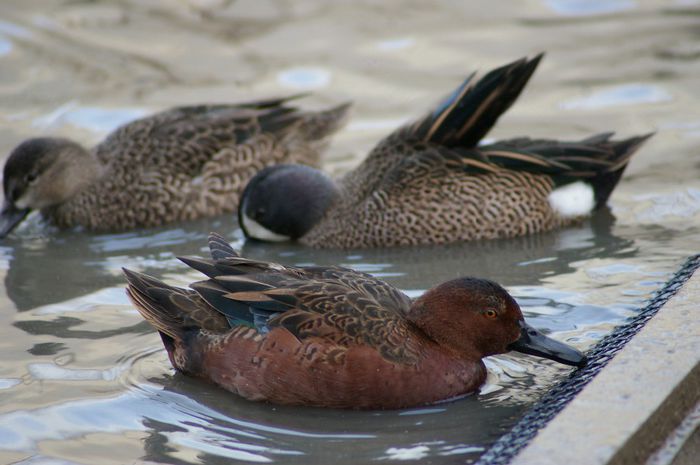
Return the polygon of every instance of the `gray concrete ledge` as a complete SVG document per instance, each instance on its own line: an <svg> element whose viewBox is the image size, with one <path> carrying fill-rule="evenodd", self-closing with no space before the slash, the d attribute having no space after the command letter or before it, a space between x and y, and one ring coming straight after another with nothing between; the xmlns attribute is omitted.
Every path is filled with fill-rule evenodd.
<svg viewBox="0 0 700 465"><path fill-rule="evenodd" d="M693 413L700 399L700 275L696 272L684 285L581 392L513 459L511 465L576 465L580 464L641 465L653 458L656 463L674 463L694 447L690 442L699 435L693 433L697 427L697 415ZM690 432L677 448L678 455L671 449L665 454L653 454L659 450L665 450L664 446L680 426L690 422Z"/></svg>
<svg viewBox="0 0 700 465"><path fill-rule="evenodd" d="M651 456L645 465L697 465L700 458L700 401L695 407L665 441L664 445Z"/></svg>

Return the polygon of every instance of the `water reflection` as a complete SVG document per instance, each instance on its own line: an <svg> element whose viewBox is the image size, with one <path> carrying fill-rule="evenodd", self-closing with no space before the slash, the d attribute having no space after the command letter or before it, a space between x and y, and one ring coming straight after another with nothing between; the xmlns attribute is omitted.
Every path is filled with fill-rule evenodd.
<svg viewBox="0 0 700 465"><path fill-rule="evenodd" d="M176 259L177 255L207 255L206 238L210 230L222 231L248 257L288 264L340 264L371 273L409 291L424 289L429 282L435 284L459 276L473 275L493 279L506 285L537 284L548 276L572 272L571 263L600 255L619 258L635 256L636 251L633 241L616 236L612 231L615 218L605 209L576 227L509 240L497 240L406 248L344 250L317 250L293 244L274 244L249 241L242 243L235 219L229 216L220 217L213 223L206 221L186 223L175 229L155 229L120 234L92 236L77 232L50 231L40 237L18 238L5 242L5 258L9 261L5 284L7 294L20 312L41 307L41 313L80 312L81 305L89 308L97 302L110 298L120 300L113 290L125 283L120 268L129 267L160 277L168 272L189 276L193 273ZM56 323L58 328L65 329L75 324L73 319L68 318ZM101 289L111 295L85 298ZM71 300L79 297L83 303L77 304ZM49 306L64 301L62 306Z"/></svg>
<svg viewBox="0 0 700 465"><path fill-rule="evenodd" d="M287 464L327 463L335 459L356 463L366 463L394 448L403 449L419 446L427 448L431 455L474 458L483 450L477 444L495 440L489 428L482 428L482 424L496 425L510 423L523 407L491 409L472 397L450 405L450 409L435 407L402 412L361 412L281 407L249 402L197 381L180 375L152 379L116 396L70 401L58 405L9 413L0 415L0 450L30 450L51 440L69 440L90 433L101 433L115 436L137 431L145 432L143 458L164 463L178 463L178 456L187 456L189 451L195 451L198 463L217 464L226 459L257 462L269 462L283 458ZM472 437L475 443L465 443L461 438Z"/></svg>
<svg viewBox="0 0 700 465"><path fill-rule="evenodd" d="M568 273L573 270L572 263L603 254L607 256L620 258L633 256L636 252L633 241L616 236L613 232L614 218L607 209L597 213L593 218L584 221L581 225L556 231L508 240L496 240L402 248L342 250L317 250L286 245L247 241L242 248L242 253L246 256L284 263L329 265L338 264L360 269L364 263L373 264L372 268L363 270L385 279L406 290L418 290L460 276L478 276L495 280L507 286L529 283L534 285L551 275Z"/></svg>
<svg viewBox="0 0 700 465"><path fill-rule="evenodd" d="M261 462L274 461L284 456L284 461L291 464L328 463L334 460L366 463L381 457L388 460L400 458L387 452L391 449L424 448L429 455L445 456L458 455L462 458L476 458L482 449L478 444L494 439L489 431L480 427L486 422L492 424L507 423L522 410L522 406L503 408L494 411L473 396L445 407L437 406L401 412L359 412L322 409L304 409L302 416L298 408L274 406L249 402L181 375L148 380L154 384L163 386L164 390L149 392L174 408L182 417L176 422L163 422L156 418L146 417L143 424L150 429L146 442L146 454L151 460L171 462L176 457L166 452L174 452L173 445L192 447L205 452L197 456L204 463L218 464L224 458ZM473 444L464 443L461 439L466 436L476 440Z"/></svg>
<svg viewBox="0 0 700 465"><path fill-rule="evenodd" d="M90 339L97 340L110 338L120 334L133 333L142 334L151 332L152 328L147 323L143 322L133 325L111 329L99 330L95 331L78 329L86 321L82 319L73 317L60 316L49 321L34 320L22 321L16 321L13 325L31 335L51 335L59 338L74 339Z"/></svg>
<svg viewBox="0 0 700 465"><path fill-rule="evenodd" d="M146 116L149 112L143 109L129 108L114 108L110 109L95 107L80 107L77 101L71 101L61 106L48 114L34 119L32 125L39 130L44 132L66 124L85 129L98 133L107 134L118 127L139 118Z"/></svg>
<svg viewBox="0 0 700 465"><path fill-rule="evenodd" d="M599 90L593 94L573 100L562 102L559 107L568 110L593 109L626 105L648 104L664 102L672 99L671 94L663 87L659 85L637 84L627 84Z"/></svg>
<svg viewBox="0 0 700 465"><path fill-rule="evenodd" d="M218 0L87 2L3 0L0 24L0 121L0 144L5 154L22 139L42 130L88 142L99 140L109 128L140 111L196 102L241 100L315 89L310 106L349 100L357 102L350 126L335 139L327 158L329 170L339 174L353 164L380 138L475 68L485 69L528 54L546 50L547 59L519 102L495 128L493 138L523 135L574 138L608 129L630 135L658 129L653 141L635 158L613 198L617 224L603 214L578 227L517 240L386 251L314 251L299 247L243 243L233 217L113 236L54 231L35 221L21 237L0 244L0 263L7 295L0 316L0 348L3 354L0 415L0 463L118 464L145 461L180 464L250 462L358 464L374 462L469 463L515 422L521 410L568 371L524 354L488 358L489 377L480 394L454 402L399 412L346 412L285 408L247 402L210 385L173 373L158 337L125 300L120 267L129 266L182 286L199 277L174 258L181 254L203 254L208 231L219 231L251 256L288 263L341 263L373 272L414 295L434 284L466 273L489 277L508 285L535 326L584 350L629 316L688 255L700 249L697 144L699 122L697 2L543 0L536 2L511 2L500 8L480 2L445 2L397 8L388 4L339 2Z"/></svg>
<svg viewBox="0 0 700 465"><path fill-rule="evenodd" d="M211 227L228 232L231 239L241 236L233 218L223 217L212 226L205 221L183 224L180 228L144 231L114 235L86 236L78 232L50 232L56 235L16 240L9 260L5 283L7 294L21 313L32 309L31 318L14 320L14 327L33 335L51 335L61 339L108 339L121 334L147 334L153 330L143 321L111 327L85 328L95 310L104 306L104 302L129 307L123 288L122 267L135 268L159 277L170 274L183 286L199 276L179 262L176 255L206 255L206 232ZM572 320L563 317L574 306L555 303L560 296L548 294L544 281L549 277L574 272L573 263L603 255L620 259L634 257L637 251L631 240L618 237L612 233L614 221L609 211L603 211L576 227L515 239L408 248L347 250L316 250L291 244L271 244L249 241L242 245L243 255L288 264L340 264L371 273L388 281L416 297L427 287L460 276L471 275L494 279L509 287L536 325L544 330L571 331L571 321L594 324L621 316L610 310L595 308L587 315L585 308L576 307L579 314ZM53 345L31 350L44 354ZM548 316L540 314L543 308L550 309Z"/></svg>
<svg viewBox="0 0 700 465"><path fill-rule="evenodd" d="M632 0L545 0L545 3L557 13L564 16L588 16L615 13L636 8L638 5L636 1Z"/></svg>
<svg viewBox="0 0 700 465"><path fill-rule="evenodd" d="M75 231L56 231L35 225L36 231L28 235L14 235L3 243L4 258L8 261L5 286L8 297L13 301L19 311L23 311L92 294L100 289L106 289L124 285L121 267L129 267L159 276L169 269L185 269L175 257L182 255L202 254L206 248L207 234L213 229L218 230L235 240L231 231L237 228L236 220L228 215L212 220L185 223L179 228L155 228L120 234L91 235ZM71 308L75 311L75 303L70 303Z"/></svg>
<svg viewBox="0 0 700 465"><path fill-rule="evenodd" d="M214 386L172 372L153 328L136 315L123 293L122 266L135 267L184 285L198 276L175 259L176 254L205 254L208 229L220 229L251 257L297 264L343 264L379 275L417 296L425 287L464 274L490 277L508 284L534 326L585 349L613 324L626 316L612 308L576 303L576 293L548 289L547 278L576 272L575 262L603 256L625 261L638 253L632 240L614 235L614 218L605 211L576 227L515 240L377 250L316 250L288 244L243 243L233 218L220 218L214 226L206 222L185 224L176 229L157 229L135 233L88 236L78 232L55 232L13 241L4 285L21 314L12 325L30 336L52 340L32 343L27 349L36 359L26 365L25 383L80 383L83 387L121 384L114 397L64 403L0 419L36 444L61 436L67 441L85 430L121 435L136 430L144 433L144 456L150 460L177 463L220 463L230 460L265 462L282 460L289 464L345 460L348 464L380 459L391 462L420 457L474 460L525 407L570 369L516 353L487 359L489 377L480 395L434 406L397 412L351 412L274 406L248 402ZM81 362L81 346L95 340L121 346L120 340L144 340L136 348L104 368ZM54 420L60 415L84 419L78 424L54 425L55 431L25 431L23 425L44 417ZM92 421L92 411L111 417L121 412L120 422ZM630 269L603 269L612 274ZM42 293L29 292L42 285ZM35 266L43 260L48 266Z"/></svg>

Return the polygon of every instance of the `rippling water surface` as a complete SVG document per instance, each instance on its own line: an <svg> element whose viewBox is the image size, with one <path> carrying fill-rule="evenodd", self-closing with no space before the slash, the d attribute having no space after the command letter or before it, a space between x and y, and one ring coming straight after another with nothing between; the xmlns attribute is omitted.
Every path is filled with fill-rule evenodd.
<svg viewBox="0 0 700 465"><path fill-rule="evenodd" d="M247 402L212 386L173 373L156 333L145 324L124 296L121 267L128 266L183 285L199 277L176 260L177 255L203 253L207 231L218 230L250 256L289 264L340 263L378 275L414 296L438 282L469 273L499 280L515 295L533 324L584 350L633 314L699 244L700 212L700 44L698 1L593 1L557 0L494 2L335 2L242 0L122 1L3 1L0 8L0 152L4 154L31 134L56 134L94 144L117 125L155 110L182 103L237 100L312 91L301 103L313 108L349 100L356 102L351 123L335 140L326 158L329 169L338 174L355 165L380 136L425 109L475 68L486 69L543 49L548 55L521 99L492 133L493 138L519 135L577 137L613 129L623 136L657 130L656 136L638 153L611 201L611 208L578 227L522 239L396 250L317 251L291 245L245 244L232 217L122 234L100 235L53 231L35 217L16 234L0 244L0 271L5 277L0 297L0 462L70 464L274 462L284 464L398 462L443 464L471 462L515 422L523 410L570 369L523 355L489 357L489 379L481 393L454 402L403 411L353 412L282 407Z"/></svg>

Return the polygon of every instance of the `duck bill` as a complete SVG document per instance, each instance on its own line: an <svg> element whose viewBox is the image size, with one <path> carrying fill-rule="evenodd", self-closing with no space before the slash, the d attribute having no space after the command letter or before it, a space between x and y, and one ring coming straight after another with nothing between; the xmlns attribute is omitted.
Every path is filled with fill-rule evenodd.
<svg viewBox="0 0 700 465"><path fill-rule="evenodd" d="M520 322L521 332L520 338L508 346L508 349L553 360L563 364L580 367L584 367L588 360L583 353L570 346L548 337L521 320Z"/></svg>
<svg viewBox="0 0 700 465"><path fill-rule="evenodd" d="M9 202L5 201L4 205L0 211L0 239L5 237L27 216L30 211L30 208L19 209Z"/></svg>

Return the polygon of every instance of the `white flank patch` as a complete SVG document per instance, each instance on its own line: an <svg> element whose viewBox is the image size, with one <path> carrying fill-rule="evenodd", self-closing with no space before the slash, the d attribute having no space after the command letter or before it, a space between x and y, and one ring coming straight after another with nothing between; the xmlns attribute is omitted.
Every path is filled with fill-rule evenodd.
<svg viewBox="0 0 700 465"><path fill-rule="evenodd" d="M290 240L290 237L275 233L264 227L244 214L243 215L243 225L249 236L256 239L274 242L285 242Z"/></svg>
<svg viewBox="0 0 700 465"><path fill-rule="evenodd" d="M573 217L587 215L593 210L595 203L594 192L591 186L581 181L580 181L560 187L552 191L548 197L549 203L554 211L563 217Z"/></svg>

